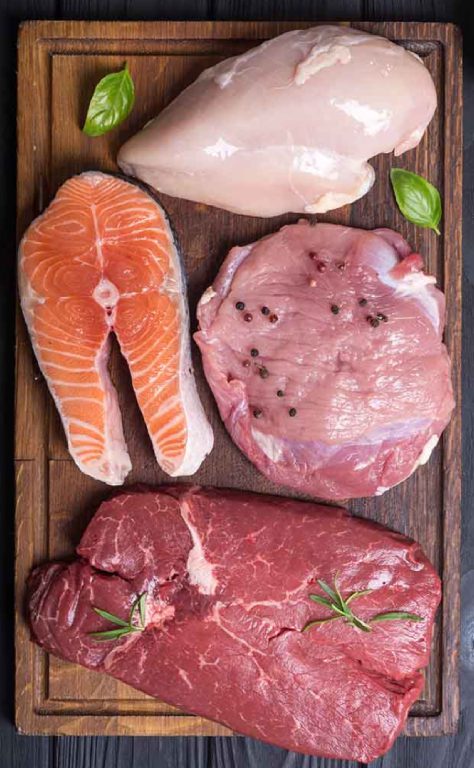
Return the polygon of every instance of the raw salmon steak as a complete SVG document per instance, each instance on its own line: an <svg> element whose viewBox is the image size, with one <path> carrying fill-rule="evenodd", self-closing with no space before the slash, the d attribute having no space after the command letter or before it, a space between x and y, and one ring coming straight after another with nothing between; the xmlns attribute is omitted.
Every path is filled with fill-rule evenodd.
<svg viewBox="0 0 474 768"><path fill-rule="evenodd" d="M116 391L110 379L107 364L113 330L128 364L136 396L152 442L157 462L171 476L194 474L212 447L213 436L197 394L191 366L188 311L179 256L167 217L160 205L142 188L123 179L98 172L88 172L72 178L63 185L46 211L31 223L19 247L19 280L21 304L39 366L48 384L63 423L71 455L82 472L111 485L121 485L131 468Z"/></svg>

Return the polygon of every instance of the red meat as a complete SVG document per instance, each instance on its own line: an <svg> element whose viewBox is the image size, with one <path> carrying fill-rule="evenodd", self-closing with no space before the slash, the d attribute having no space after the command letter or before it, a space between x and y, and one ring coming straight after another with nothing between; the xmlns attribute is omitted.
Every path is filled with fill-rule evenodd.
<svg viewBox="0 0 474 768"><path fill-rule="evenodd" d="M424 682L420 670L428 661L434 616L440 597L440 581L418 544L375 523L351 517L342 510L287 499L243 493L176 486L153 492L128 492L102 504L81 540L76 562L47 564L33 571L29 584L29 618L34 639L49 652L112 676L180 708L216 720L241 733L297 751L369 762L387 750L403 727L409 709L420 693ZM339 619L302 632L308 621L333 615L328 608L310 601L309 593L322 593L316 579L333 583L337 573L342 596L364 589L372 590L352 603L355 614L367 622L379 612L402 610L418 614L423 621L389 621L373 624L367 633ZM99 641L88 633L114 627L92 610L95 605L127 620L134 599L146 592L146 629L114 640Z"/></svg>
<svg viewBox="0 0 474 768"><path fill-rule="evenodd" d="M250 460L275 483L291 486L315 496L332 499L378 495L402 481L428 459L450 417L453 406L450 363L442 338L444 326L444 295L434 286L435 278L422 273L422 260L399 235L389 230L368 231L329 224L300 222L248 246L232 248L213 285L203 296L197 312L201 330L194 336L201 350L206 377L230 435Z"/></svg>

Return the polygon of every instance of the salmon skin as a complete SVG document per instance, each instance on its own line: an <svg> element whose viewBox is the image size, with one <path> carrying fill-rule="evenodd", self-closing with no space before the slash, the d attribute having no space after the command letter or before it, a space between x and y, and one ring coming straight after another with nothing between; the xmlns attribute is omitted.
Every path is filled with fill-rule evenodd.
<svg viewBox="0 0 474 768"><path fill-rule="evenodd" d="M194 474L212 447L213 435L198 396L191 366L188 310L179 255L166 214L156 200L141 187L118 176L92 171L74 177L65 182L46 211L32 222L19 246L19 284L21 304L37 359L59 412L73 459L84 473L111 485L121 485L132 466L124 437L117 395L107 368L112 330L128 364L137 400L145 421L159 466L171 476Z"/></svg>

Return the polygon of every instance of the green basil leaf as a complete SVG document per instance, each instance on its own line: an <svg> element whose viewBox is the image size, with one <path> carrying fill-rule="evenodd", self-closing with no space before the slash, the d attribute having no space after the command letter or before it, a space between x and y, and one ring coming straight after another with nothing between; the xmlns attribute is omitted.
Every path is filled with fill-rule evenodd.
<svg viewBox="0 0 474 768"><path fill-rule="evenodd" d="M375 622L391 620L404 620L418 622L423 621L423 617L418 615L406 612L400 611L394 611L392 612L380 613L370 619L371 623Z"/></svg>
<svg viewBox="0 0 474 768"><path fill-rule="evenodd" d="M125 120L132 110L135 98L134 84L126 64L123 70L108 75L101 79L95 88L93 95L90 102L85 122L82 130L87 135L93 137L105 134Z"/></svg>
<svg viewBox="0 0 474 768"><path fill-rule="evenodd" d="M122 627L128 627L129 623L114 615L102 609L93 606L93 610L100 616L105 619L109 620L109 621Z"/></svg>
<svg viewBox="0 0 474 768"><path fill-rule="evenodd" d="M424 178L414 173L398 168L392 168L390 172L390 178L398 207L407 220L419 226L433 229L439 236L440 232L438 227L442 214L442 207L440 195L437 189Z"/></svg>

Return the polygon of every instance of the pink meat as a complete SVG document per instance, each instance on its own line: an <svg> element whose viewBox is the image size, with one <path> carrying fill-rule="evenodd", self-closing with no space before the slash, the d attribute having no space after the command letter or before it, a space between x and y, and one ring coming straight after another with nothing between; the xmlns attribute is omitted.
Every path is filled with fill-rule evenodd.
<svg viewBox="0 0 474 768"><path fill-rule="evenodd" d="M432 77L419 56L386 39L344 26L319 25L311 28L286 32L206 70L156 117L122 147L117 161L125 173L137 176L163 193L216 206L244 215L270 217L290 211L322 213L350 203L366 194L374 182L375 172L368 159L382 152L400 154L418 145L436 109L437 96Z"/></svg>
<svg viewBox="0 0 474 768"><path fill-rule="evenodd" d="M419 670L428 663L434 616L440 597L440 581L417 543L374 523L349 516L341 509L328 509L314 504L252 494L177 486L154 492L129 492L102 504L82 538L76 562L47 564L33 571L29 584L29 618L34 639L49 652L112 676L180 708L220 722L241 733L297 751L369 762L387 750L403 727L409 708L422 691L423 677ZM357 590L372 590L351 604L357 615L367 622L379 612L402 610L418 614L423 621L388 621L375 624L368 634L338 620L301 632L309 620L331 616L328 609L309 600L308 593L321 592L317 578L332 583L337 573L344 597ZM132 602L141 593L146 592L146 629L113 641L97 641L88 633L112 628L110 623L91 610L95 605L127 620Z"/></svg>
<svg viewBox="0 0 474 768"><path fill-rule="evenodd" d="M450 361L442 339L444 324L444 296L434 285L436 279L423 273L421 255L413 253L400 235L389 230L368 231L329 224L311 225L304 220L248 246L232 248L212 287L205 292L198 307L200 330L194 337L201 350L206 377L230 435L247 456L269 479L319 497L334 499L378 495L407 478L430 455L450 417L454 405L450 373Z"/></svg>

